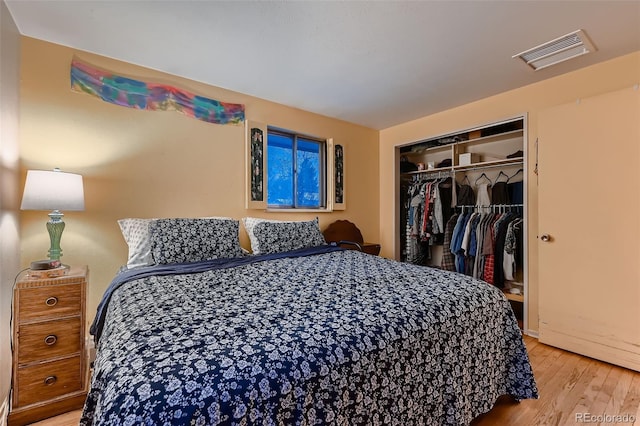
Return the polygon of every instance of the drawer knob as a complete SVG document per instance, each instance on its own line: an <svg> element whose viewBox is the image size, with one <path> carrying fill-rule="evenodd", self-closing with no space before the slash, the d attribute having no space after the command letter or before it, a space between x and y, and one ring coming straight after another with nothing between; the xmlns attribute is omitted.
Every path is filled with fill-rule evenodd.
<svg viewBox="0 0 640 426"><path fill-rule="evenodd" d="M51 307L55 306L58 302L58 298L56 297L50 297L46 299L45 304L50 307Z"/></svg>
<svg viewBox="0 0 640 426"><path fill-rule="evenodd" d="M57 341L57 336L55 335L47 335L49 336L45 337L44 342L46 345L50 346L54 345Z"/></svg>
<svg viewBox="0 0 640 426"><path fill-rule="evenodd" d="M48 377L44 379L44 384L48 386L52 385L57 382L57 378L54 374L53 376L48 376Z"/></svg>

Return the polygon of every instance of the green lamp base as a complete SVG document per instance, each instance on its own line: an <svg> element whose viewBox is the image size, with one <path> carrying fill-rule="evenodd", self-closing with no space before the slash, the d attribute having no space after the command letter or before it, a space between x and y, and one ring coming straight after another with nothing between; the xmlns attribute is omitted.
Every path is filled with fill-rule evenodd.
<svg viewBox="0 0 640 426"><path fill-rule="evenodd" d="M63 215L59 210L55 210L48 214L50 218L46 225L50 238L50 247L48 252L48 256L50 260L59 260L62 255L62 251L60 244L61 236L65 227L65 224L62 219Z"/></svg>

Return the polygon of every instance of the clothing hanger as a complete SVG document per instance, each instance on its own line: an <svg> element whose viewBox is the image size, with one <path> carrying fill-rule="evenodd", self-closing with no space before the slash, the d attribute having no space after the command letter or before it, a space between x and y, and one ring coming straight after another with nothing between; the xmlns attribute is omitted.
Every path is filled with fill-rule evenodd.
<svg viewBox="0 0 640 426"><path fill-rule="evenodd" d="M488 180L490 185L494 184L493 183L491 179L489 179L487 175L484 172L476 179L475 184L477 186L479 181L484 177L484 178Z"/></svg>
<svg viewBox="0 0 640 426"><path fill-rule="evenodd" d="M470 181L467 175L465 173L465 175L462 181L462 184L466 183L465 182L465 180L470 187L471 185Z"/></svg>
<svg viewBox="0 0 640 426"><path fill-rule="evenodd" d="M519 169L517 172L512 175L513 176L508 177L507 182L507 184L510 180L511 179L518 175L519 173L523 172L523 169Z"/></svg>
<svg viewBox="0 0 640 426"><path fill-rule="evenodd" d="M434 183L439 185L439 184L444 182L445 181L450 177L448 176L443 176L439 174L437 177L436 181Z"/></svg>
<svg viewBox="0 0 640 426"><path fill-rule="evenodd" d="M450 176L443 176L440 181L439 184L443 184L448 185L445 187L448 187L452 185L452 177Z"/></svg>
<svg viewBox="0 0 640 426"><path fill-rule="evenodd" d="M495 183L499 183L498 182L501 176L503 176L508 180L504 183L508 182L509 178L509 176L501 170L495 180Z"/></svg>

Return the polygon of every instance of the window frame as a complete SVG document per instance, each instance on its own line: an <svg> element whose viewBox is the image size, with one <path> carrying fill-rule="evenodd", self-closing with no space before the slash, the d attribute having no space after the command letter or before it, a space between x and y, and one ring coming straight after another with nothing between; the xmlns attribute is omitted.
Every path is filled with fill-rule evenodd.
<svg viewBox="0 0 640 426"><path fill-rule="evenodd" d="M297 132L275 127L267 126L265 148L265 152L268 153L269 141L269 136L272 134L293 139L292 140L293 186L292 191L293 204L269 204L268 200L269 194L269 184L266 185L267 189L265 197L266 205L267 210L280 211L286 210L293 211L330 211L331 200L329 188L332 186L330 180L330 163L329 154L331 149L329 140L316 137ZM319 199L320 201L318 206L303 206L299 204L297 195L298 191L298 142L300 138L301 140L319 144L319 150L320 161L319 170ZM268 167L265 170L265 179L268 183ZM267 153L267 162L269 161Z"/></svg>
<svg viewBox="0 0 640 426"><path fill-rule="evenodd" d="M274 129L287 130L249 119L244 121L244 130L245 138L244 149L245 153L244 178L245 192L244 190L245 210L261 210L267 212L281 213L285 212L292 213L328 213L338 210L346 210L346 190L347 170L345 161L345 144L334 145L334 138L325 138L313 137L313 139L325 140L326 145L325 158L326 164L325 191L326 206L322 208L280 208L272 209L268 208L266 195L268 190L266 171L267 171L267 155L262 155L266 149L268 126ZM342 179L340 186L342 197L341 203L336 203L336 173L339 173ZM335 163L337 148L342 155L340 161L342 165L340 174L336 169ZM310 135L295 131L305 137Z"/></svg>

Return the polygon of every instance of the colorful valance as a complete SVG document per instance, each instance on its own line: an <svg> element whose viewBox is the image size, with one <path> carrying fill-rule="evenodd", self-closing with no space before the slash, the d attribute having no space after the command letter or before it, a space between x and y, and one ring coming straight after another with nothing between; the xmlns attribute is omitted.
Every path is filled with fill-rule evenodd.
<svg viewBox="0 0 640 426"><path fill-rule="evenodd" d="M195 95L187 91L178 89L167 85L143 82L111 74L94 68L74 59L71 65L71 87L73 91L85 93L101 98L103 101L131 108L151 110L174 110L194 118L217 124L237 124L244 121L244 105L222 102Z"/></svg>

